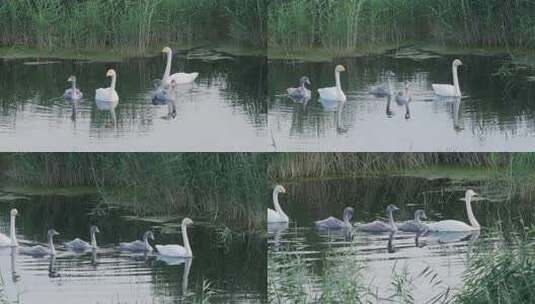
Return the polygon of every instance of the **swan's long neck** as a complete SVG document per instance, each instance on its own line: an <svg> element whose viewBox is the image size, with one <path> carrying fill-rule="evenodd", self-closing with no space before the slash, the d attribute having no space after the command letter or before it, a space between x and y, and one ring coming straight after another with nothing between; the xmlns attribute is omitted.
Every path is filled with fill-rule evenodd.
<svg viewBox="0 0 535 304"><path fill-rule="evenodd" d="M273 201L274 207L279 216L287 220L288 218L288 217L284 212L281 207L279 203L278 197L279 191L274 190L273 193Z"/></svg>
<svg viewBox="0 0 535 304"><path fill-rule="evenodd" d="M395 223L393 215L393 211L390 210L388 216L389 214L389 223L393 231L396 231L397 229L397 227Z"/></svg>
<svg viewBox="0 0 535 304"><path fill-rule="evenodd" d="M93 248L97 248L97 243L95 233L94 231L91 231L91 245Z"/></svg>
<svg viewBox="0 0 535 304"><path fill-rule="evenodd" d="M72 91L74 92L76 89L76 80L73 80L72 83Z"/></svg>
<svg viewBox="0 0 535 304"><path fill-rule="evenodd" d="M117 78L116 74L113 74L112 77L111 84L110 86L112 90L115 90L116 82L116 76Z"/></svg>
<svg viewBox="0 0 535 304"><path fill-rule="evenodd" d="M336 87L340 92L342 89L340 79L340 72L336 71L335 72L335 77Z"/></svg>
<svg viewBox="0 0 535 304"><path fill-rule="evenodd" d="M167 54L167 61L166 66L162 80L168 78L170 75L171 65L172 57L172 53L170 50Z"/></svg>
<svg viewBox="0 0 535 304"><path fill-rule="evenodd" d="M15 247L18 246L18 241L16 235L16 227L15 223L16 217L12 215L10 221L10 230L11 246Z"/></svg>
<svg viewBox="0 0 535 304"><path fill-rule="evenodd" d="M473 213L471 205L471 197L467 195L465 197L466 207L468 218L471 226L476 229L480 229L480 225L476 219Z"/></svg>
<svg viewBox="0 0 535 304"><path fill-rule="evenodd" d="M388 77L387 82L388 88L388 92L391 94L393 94L393 89L391 77Z"/></svg>
<svg viewBox="0 0 535 304"><path fill-rule="evenodd" d="M343 219L344 223L347 225L351 225L350 223L349 214L345 213L344 212Z"/></svg>
<svg viewBox="0 0 535 304"><path fill-rule="evenodd" d="M181 230L182 230L183 239L184 243L184 246L188 255L189 256L193 256L192 253L191 247L190 246L189 239L187 233L187 228L185 224L182 224Z"/></svg>
<svg viewBox="0 0 535 304"><path fill-rule="evenodd" d="M56 252L53 241L53 235L50 235L49 238L48 243L51 255L55 255L56 253Z"/></svg>
<svg viewBox="0 0 535 304"><path fill-rule="evenodd" d="M458 74L458 70L457 66L453 66L452 69L454 85L456 93L459 96L461 96L460 86L459 83Z"/></svg>

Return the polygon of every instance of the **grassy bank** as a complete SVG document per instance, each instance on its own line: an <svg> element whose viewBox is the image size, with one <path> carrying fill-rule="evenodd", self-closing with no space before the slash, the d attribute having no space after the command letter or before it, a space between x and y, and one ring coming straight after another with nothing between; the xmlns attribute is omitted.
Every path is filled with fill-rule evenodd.
<svg viewBox="0 0 535 304"><path fill-rule="evenodd" d="M55 50L113 49L124 54L139 55L156 46L170 45L179 48L194 46L206 41L231 44L236 46L264 48L266 41L266 8L262 0L227 0L219 1L205 0L201 1L189 0L129 0L107 1L95 0L73 1L51 0L32 0L28 1L4 1L0 3L0 45L6 47L19 46L38 49Z"/></svg>
<svg viewBox="0 0 535 304"><path fill-rule="evenodd" d="M168 215L172 214L189 215L223 223L232 227L241 226L253 230L263 227L265 219L266 172L267 156L263 154L212 153L208 154L198 153L102 153L45 153L33 154L2 154L2 163L7 164L6 174L9 179L29 185L54 186L96 186L107 202L127 207L138 215Z"/></svg>
<svg viewBox="0 0 535 304"><path fill-rule="evenodd" d="M269 7L268 12L269 35L268 40L269 49L288 52L318 48L329 50L333 52L346 52L350 50L361 49L363 45L401 44L407 41L422 41L444 45L468 47L503 48L524 48L533 49L535 45L535 2L527 0L489 0L467 1L449 0L445 1L423 0L376 0L372 1L360 0L274 0Z"/></svg>

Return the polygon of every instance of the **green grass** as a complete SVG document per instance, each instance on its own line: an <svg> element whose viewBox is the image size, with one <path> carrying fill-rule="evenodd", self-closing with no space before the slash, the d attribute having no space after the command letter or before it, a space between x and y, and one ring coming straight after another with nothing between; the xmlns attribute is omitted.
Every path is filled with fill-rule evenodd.
<svg viewBox="0 0 535 304"><path fill-rule="evenodd" d="M220 1L206 0L96 0L73 1L52 0L26 0L22 1L0 1L0 45L9 47L18 46L49 50L94 50L113 49L123 54L140 55L157 46L160 48L166 45L177 46L193 46L201 42L224 42L239 46L252 46L263 49L266 43L265 6L259 5L264 2L260 0L224 0Z"/></svg>
<svg viewBox="0 0 535 304"><path fill-rule="evenodd" d="M488 304L499 303L532 303L535 298L535 244L533 239L513 239L512 244L508 242L503 242L494 248L484 248L479 250L476 255L469 259L469 265L464 278L464 285L461 291L456 298L456 303L468 303L475 304L484 303Z"/></svg>
<svg viewBox="0 0 535 304"><path fill-rule="evenodd" d="M268 44L270 49L290 52L296 50L319 48L337 52L362 48L363 45L400 44L406 41L425 41L442 45L466 47L503 48L522 48L533 49L535 45L535 2L528 0L477 0L473 1L461 0L448 0L442 1L424 0L274 0L269 7L268 14L269 33Z"/></svg>
<svg viewBox="0 0 535 304"><path fill-rule="evenodd" d="M230 227L245 227L250 230L263 229L265 221L265 197L269 192L266 174L267 158L265 154L219 153L44 153L30 154L2 154L3 163L7 163L7 174L9 179L27 185L57 187L92 186L98 189L106 202L127 207L136 215L164 215L177 214L197 216L209 221L221 222Z"/></svg>

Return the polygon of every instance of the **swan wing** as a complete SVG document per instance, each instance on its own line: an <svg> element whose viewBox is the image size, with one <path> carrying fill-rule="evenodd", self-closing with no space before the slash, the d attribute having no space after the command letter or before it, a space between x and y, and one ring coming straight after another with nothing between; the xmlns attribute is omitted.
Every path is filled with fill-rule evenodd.
<svg viewBox="0 0 535 304"><path fill-rule="evenodd" d="M155 247L160 254L164 256L175 257L188 257L191 256L187 254L186 250L183 246L177 245L156 245Z"/></svg>
<svg viewBox="0 0 535 304"><path fill-rule="evenodd" d="M318 89L318 93L319 93L321 99L339 101L346 101L346 97L345 94L336 87L330 87L328 88L322 88Z"/></svg>
<svg viewBox="0 0 535 304"><path fill-rule="evenodd" d="M432 87L435 94L441 96L457 96L457 94L454 86L453 85L445 84L433 84Z"/></svg>
<svg viewBox="0 0 535 304"><path fill-rule="evenodd" d="M392 229L389 225L384 222L380 221L374 221L374 222L363 224L358 225L357 228L362 231L371 232L387 232L392 230Z"/></svg>
<svg viewBox="0 0 535 304"><path fill-rule="evenodd" d="M28 248L26 247L22 247L19 249L19 253L28 255L32 255L37 256L46 255L50 253L49 249L46 247L39 245Z"/></svg>
<svg viewBox="0 0 535 304"><path fill-rule="evenodd" d="M119 97L116 91L110 88L100 88L96 90L95 94L95 98L96 100L113 102L117 102L119 99Z"/></svg>
<svg viewBox="0 0 535 304"><path fill-rule="evenodd" d="M337 228L341 228L344 226L344 222L332 216L328 218L323 220L317 221L315 222L315 226L318 228L333 229Z"/></svg>
<svg viewBox="0 0 535 304"><path fill-rule="evenodd" d="M193 73L176 73L169 76L167 80L169 83L173 80L178 84L186 84L194 82L197 77L198 77L199 73L195 72Z"/></svg>
<svg viewBox="0 0 535 304"><path fill-rule="evenodd" d="M279 215L279 213L272 209L267 208L267 217L268 223L280 223L289 222Z"/></svg>
<svg viewBox="0 0 535 304"><path fill-rule="evenodd" d="M4 247L11 246L11 240L7 235L3 234L0 233L0 247Z"/></svg>
<svg viewBox="0 0 535 304"><path fill-rule="evenodd" d="M442 231L446 232L467 231L471 231L476 230L471 226L463 222L455 220L443 220L445 221L441 221L433 223L427 224L428 229L431 231Z"/></svg>
<svg viewBox="0 0 535 304"><path fill-rule="evenodd" d="M376 86L371 86L369 89L369 93L378 97L384 97L390 95L390 93L388 89L385 85L374 85Z"/></svg>
<svg viewBox="0 0 535 304"><path fill-rule="evenodd" d="M89 243L78 238L68 242L65 242L64 245L66 248L74 250L84 250L92 247Z"/></svg>
<svg viewBox="0 0 535 304"><path fill-rule="evenodd" d="M128 242L124 242L119 244L119 246L121 250L130 251L149 251L153 249L150 247L148 248L143 241L139 240L135 240L137 241Z"/></svg>
<svg viewBox="0 0 535 304"><path fill-rule="evenodd" d="M406 232L422 232L428 230L428 227L424 224L420 222L418 222L414 220L409 220L411 221L407 221L398 225L398 230Z"/></svg>

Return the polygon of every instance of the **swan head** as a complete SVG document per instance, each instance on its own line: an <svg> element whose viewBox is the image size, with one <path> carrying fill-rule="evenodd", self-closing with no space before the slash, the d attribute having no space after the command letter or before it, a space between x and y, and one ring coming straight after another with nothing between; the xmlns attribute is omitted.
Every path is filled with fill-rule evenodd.
<svg viewBox="0 0 535 304"><path fill-rule="evenodd" d="M54 229L50 229L47 234L49 239L50 238L51 238L56 235L60 235L61 234Z"/></svg>
<svg viewBox="0 0 535 304"><path fill-rule="evenodd" d="M274 189L274 192L277 193L286 193L286 189L281 185L276 185Z"/></svg>
<svg viewBox="0 0 535 304"><path fill-rule="evenodd" d="M346 70L344 66L342 65L337 65L335 69L335 72L339 73L341 72L345 72Z"/></svg>
<svg viewBox="0 0 535 304"><path fill-rule="evenodd" d="M399 210L399 208L392 204L391 204L387 206L386 211L387 214L391 212L393 212Z"/></svg>
<svg viewBox="0 0 535 304"><path fill-rule="evenodd" d="M427 218L424 210L423 209L419 209L415 211L415 218L418 219L422 219L426 220Z"/></svg>
<svg viewBox="0 0 535 304"><path fill-rule="evenodd" d="M152 231L146 231L144 234L144 239L149 239L153 240L155 239L154 235Z"/></svg>
<svg viewBox="0 0 535 304"><path fill-rule="evenodd" d="M188 226L193 224L194 222L189 218L187 217L183 219L182 224L183 225Z"/></svg>
<svg viewBox="0 0 535 304"><path fill-rule="evenodd" d="M172 52L171 48L169 47L164 47L161 52L167 54Z"/></svg>
<svg viewBox="0 0 535 304"><path fill-rule="evenodd" d="M109 69L108 71L107 69L106 75L107 77L111 77L116 75L116 73L114 69Z"/></svg>
<svg viewBox="0 0 535 304"><path fill-rule="evenodd" d="M14 217L18 215L18 210L14 208L12 209L11 209L10 213L11 217Z"/></svg>
<svg viewBox="0 0 535 304"><path fill-rule="evenodd" d="M396 76L394 72L390 70L388 70L387 72L386 70L385 76L388 77L394 77Z"/></svg>
<svg viewBox="0 0 535 304"><path fill-rule="evenodd" d="M76 80L76 76L72 75L70 76L69 77L67 81L70 82L75 82Z"/></svg>
<svg viewBox="0 0 535 304"><path fill-rule="evenodd" d="M468 189L465 194L465 197L469 199L473 197L474 196L478 196L478 194L474 191L472 189Z"/></svg>
<svg viewBox="0 0 535 304"><path fill-rule="evenodd" d="M463 65L462 61L458 59L455 59L453 62L453 66L456 67Z"/></svg>
<svg viewBox="0 0 535 304"><path fill-rule="evenodd" d="M300 79L300 83L302 84L306 84L311 85L310 79L306 76L304 76Z"/></svg>
<svg viewBox="0 0 535 304"><path fill-rule="evenodd" d="M100 233L100 232L99 228L95 225L92 225L90 229L90 231L92 234L96 233Z"/></svg>
<svg viewBox="0 0 535 304"><path fill-rule="evenodd" d="M350 221L352 219L354 210L352 207L346 207L343 212L343 218L346 219L346 218Z"/></svg>

